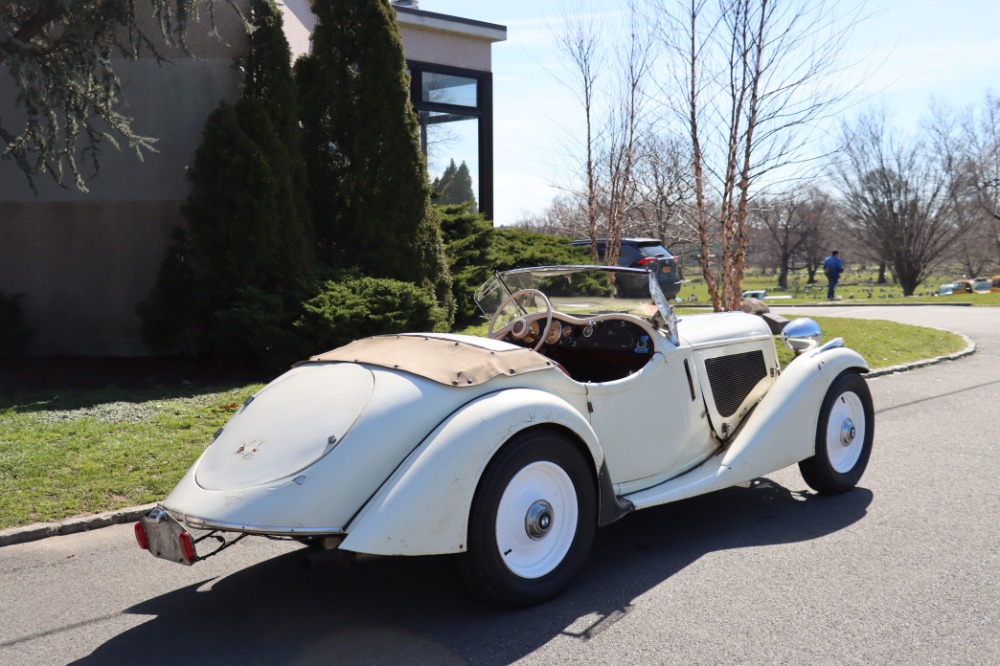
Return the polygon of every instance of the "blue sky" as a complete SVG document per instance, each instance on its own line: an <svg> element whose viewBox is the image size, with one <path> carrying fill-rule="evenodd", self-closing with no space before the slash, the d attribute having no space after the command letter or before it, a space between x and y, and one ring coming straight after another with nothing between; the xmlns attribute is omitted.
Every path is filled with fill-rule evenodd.
<svg viewBox="0 0 1000 666"><path fill-rule="evenodd" d="M560 3L554 0L498 0L491 2L464 0L420 0L420 9L505 25L508 39L493 46L495 133L495 223L510 225L525 214L541 212L559 192L557 186L574 163L567 148L579 133L581 110L571 93L558 82L563 65L552 43L551 26L558 24ZM915 132L932 96L956 107L981 104L988 89L1000 93L1000 2L993 0L872 0L866 4L869 17L855 30L848 59L871 71L858 92L853 113L872 103L884 105L892 114L895 125L904 132ZM853 0L839 3L847 9L859 4Z"/></svg>

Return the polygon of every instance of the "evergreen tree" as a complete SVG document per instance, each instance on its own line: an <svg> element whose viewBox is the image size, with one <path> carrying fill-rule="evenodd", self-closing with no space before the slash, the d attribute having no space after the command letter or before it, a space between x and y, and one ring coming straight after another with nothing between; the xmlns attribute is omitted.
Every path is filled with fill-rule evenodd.
<svg viewBox="0 0 1000 666"><path fill-rule="evenodd" d="M297 103L297 90L292 76L291 49L284 34L282 14L273 0L252 0L250 6L250 17L254 30L248 36L247 52L242 60L243 67L242 96L267 102L267 111L273 126L279 137L289 145L301 143Z"/></svg>
<svg viewBox="0 0 1000 666"><path fill-rule="evenodd" d="M242 356L266 356L269 350L279 348L283 327L291 321L303 294L303 284L310 266L300 231L287 224L289 210L295 210L295 191L284 163L284 147L270 123L264 104L252 99L243 99L235 106L224 104L209 117L189 175L193 188L182 210L187 224L178 229L149 303L140 307L144 338L155 351L193 351Z"/></svg>
<svg viewBox="0 0 1000 666"><path fill-rule="evenodd" d="M280 169L289 171L294 189L293 207L286 215L286 225L293 227L286 230L287 243L302 245L294 249L309 258L312 251L313 235L307 198L307 176L302 150L302 133L299 121L298 98L291 65L291 50L284 33L282 13L273 0L250 0L250 19L255 30L248 36L248 49L243 61L242 93L244 98L256 99L264 104L272 126L285 148L286 156L277 151L273 158L282 162Z"/></svg>
<svg viewBox="0 0 1000 666"><path fill-rule="evenodd" d="M357 266L364 275L408 281L431 290L450 318L454 307L438 222L431 207L424 158L419 148L417 122L409 100L409 84L402 46L389 0L359 0L351 2L316 2L313 7L318 19L312 38L312 53L296 62L295 72L300 94L300 115L303 127L306 162L310 183L310 200L322 259L332 267Z"/></svg>
<svg viewBox="0 0 1000 666"><path fill-rule="evenodd" d="M224 103L208 119L189 174L192 190L182 210L186 224L177 231L149 302L139 307L144 338L150 347L159 352L210 352L220 355L266 358L283 364L293 322L298 315L313 268L298 125L295 119L296 89L288 84L290 52L282 30L280 14L271 0L252 0L251 15L257 28L253 34L245 63L244 97L234 106Z"/></svg>
<svg viewBox="0 0 1000 666"><path fill-rule="evenodd" d="M468 206L471 212L477 209L473 188L472 177L464 160L457 168L453 158L442 175L434 180L433 186L436 196L436 203L444 205L471 202Z"/></svg>

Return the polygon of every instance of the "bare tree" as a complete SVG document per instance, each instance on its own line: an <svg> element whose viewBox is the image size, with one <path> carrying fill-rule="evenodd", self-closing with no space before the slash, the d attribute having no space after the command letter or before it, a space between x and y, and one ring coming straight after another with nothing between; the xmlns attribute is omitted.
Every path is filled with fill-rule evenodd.
<svg viewBox="0 0 1000 666"><path fill-rule="evenodd" d="M623 0L621 7L624 19L621 24L598 28L586 5L575 5L574 12L564 18L565 30L557 37L557 45L571 63L573 85L583 108L586 125L583 198L586 202L587 227L595 262L597 258L597 237L604 235L607 239L604 262L617 265L620 249L620 242L638 204L635 174L640 156L640 147L648 131L647 117L650 101L645 89L655 54L653 39L647 23L640 14L638 0ZM605 37L615 46L614 56L606 57L599 45ZM598 77L604 71L603 85L598 86ZM599 226L602 219L605 225L603 235Z"/></svg>
<svg viewBox="0 0 1000 666"><path fill-rule="evenodd" d="M888 263L906 295L911 295L941 260L944 253L964 229L956 223L954 206L955 190L959 185L947 163L921 142L904 143L894 137L887 125L885 112L869 111L852 124L844 123L841 136L842 158L834 168L848 217L848 222L856 236Z"/></svg>
<svg viewBox="0 0 1000 666"><path fill-rule="evenodd" d="M685 90L685 101L672 109L686 125L691 147L694 199L694 220L698 230L702 271L716 310L739 307L748 236L747 216L753 189L765 178L780 183L796 176L787 174L787 167L805 161L816 121L830 116L851 91L833 84L834 77L843 71L840 59L847 37L861 14L841 16L827 2L785 2L781 0L660 0L664 39L683 61L669 87ZM713 272L709 252L713 237L718 237L718 280Z"/></svg>
<svg viewBox="0 0 1000 666"><path fill-rule="evenodd" d="M566 83L567 87L577 95L582 106L585 122L584 157L584 193L587 228L587 234L591 241L592 260L596 263L599 259L596 240L598 235L598 222L597 183L595 171L595 93L599 71L603 68L603 54L600 48L600 31L590 7L577 4L576 11L571 11L565 4L562 9L564 29L555 35L556 46L569 61L570 81Z"/></svg>
<svg viewBox="0 0 1000 666"><path fill-rule="evenodd" d="M988 248L989 256L985 264L1000 268L1000 100L988 92L978 113L975 109L969 109L962 115L961 124L963 140L962 145L965 152L964 167L968 185L972 191L979 210L982 216L958 244L964 245L967 238L970 246L981 251ZM969 271L970 277L976 273ZM984 270L985 265L978 269Z"/></svg>
<svg viewBox="0 0 1000 666"><path fill-rule="evenodd" d="M989 187L984 178L983 167L989 160L988 150L979 131L974 110L970 107L956 113L944 103L932 99L929 118L923 123L922 131L935 158L946 176L953 184L948 193L951 201L951 213L954 223L963 230L949 246L946 256L955 260L960 264L964 273L970 277L981 275L993 258L996 247L993 229L995 221L990 212L987 198Z"/></svg>
<svg viewBox="0 0 1000 666"><path fill-rule="evenodd" d="M657 237L668 247L675 244L686 245L696 242L697 232L683 213L690 204L689 154L681 139L654 134L649 134L643 142L633 175L638 203L632 214L632 227L628 229L629 234Z"/></svg>
<svg viewBox="0 0 1000 666"><path fill-rule="evenodd" d="M612 103L609 110L606 138L608 204L607 213L607 239L606 260L609 265L617 265L624 230L637 201L634 174L641 144L648 129L646 122L648 102L645 89L652 60L651 37L639 14L636 0L626 0L627 19L620 36L614 41L623 46L616 51L614 77L618 84L611 94Z"/></svg>
<svg viewBox="0 0 1000 666"><path fill-rule="evenodd" d="M587 237L585 202L574 196L565 194L554 198L550 205L542 213L525 216L515 222L513 226L548 234L573 238L582 238Z"/></svg>
<svg viewBox="0 0 1000 666"><path fill-rule="evenodd" d="M775 250L778 275L777 286L788 290L788 271L809 267L813 247L821 246L820 240L824 235L824 226L830 222L833 202L823 193L815 189L808 189L805 194L781 200L762 200L752 211L754 221L765 230Z"/></svg>

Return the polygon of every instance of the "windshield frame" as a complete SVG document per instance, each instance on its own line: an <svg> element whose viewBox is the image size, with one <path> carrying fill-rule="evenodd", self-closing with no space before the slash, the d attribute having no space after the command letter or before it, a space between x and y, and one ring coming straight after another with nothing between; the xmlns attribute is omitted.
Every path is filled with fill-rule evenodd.
<svg viewBox="0 0 1000 666"><path fill-rule="evenodd" d="M649 298L655 306L661 321L657 322L657 327L663 329L671 343L678 345L677 318L672 306L660 288L655 274L645 269L616 266L588 265L549 265L517 268L494 272L494 278L487 281L476 290L474 299L482 313L490 320L496 312L484 305L487 295L500 289L505 297L527 287L516 287L518 276L537 276L539 280L545 277L555 277L580 273L613 273L617 275L646 276L646 282ZM522 314L527 314L516 302L515 306L522 310ZM623 301L635 303L636 298ZM623 308L620 312L627 312L630 308Z"/></svg>

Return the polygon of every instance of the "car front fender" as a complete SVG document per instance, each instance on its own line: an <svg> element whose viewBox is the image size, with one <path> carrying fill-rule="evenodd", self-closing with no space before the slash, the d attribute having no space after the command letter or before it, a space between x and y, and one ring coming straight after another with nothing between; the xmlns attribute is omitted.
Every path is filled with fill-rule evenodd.
<svg viewBox="0 0 1000 666"><path fill-rule="evenodd" d="M467 548L467 531L471 505L480 478L490 460L514 434L543 424L565 428L575 434L589 452L596 472L603 464L603 452L586 417L562 398L538 389L517 388L504 390L481 397L458 410L436 428L402 463L350 523L342 548L354 552L383 555L426 555L464 552Z"/></svg>
<svg viewBox="0 0 1000 666"><path fill-rule="evenodd" d="M804 353L790 362L770 390L758 404L724 454L722 465L743 481L789 466L814 455L817 424L820 408L830 386L842 372L852 369L863 373L868 371L867 363L856 351L838 345L839 339L827 345Z"/></svg>
<svg viewBox="0 0 1000 666"><path fill-rule="evenodd" d="M855 352L837 345L837 340L826 346L803 354L790 363L722 451L694 469L659 485L624 496L639 509L689 498L736 485L776 471L814 455L819 411L829 388L841 373L851 370L866 372L868 368L863 358Z"/></svg>

